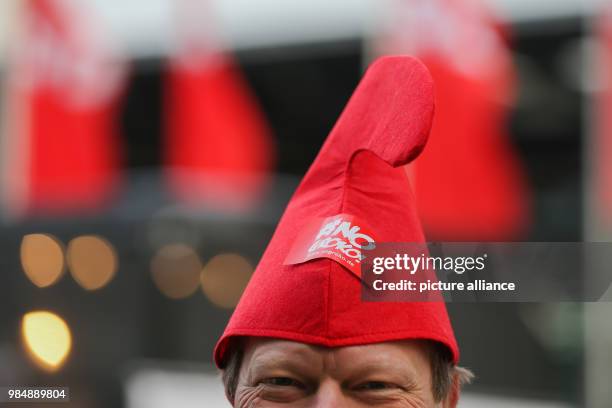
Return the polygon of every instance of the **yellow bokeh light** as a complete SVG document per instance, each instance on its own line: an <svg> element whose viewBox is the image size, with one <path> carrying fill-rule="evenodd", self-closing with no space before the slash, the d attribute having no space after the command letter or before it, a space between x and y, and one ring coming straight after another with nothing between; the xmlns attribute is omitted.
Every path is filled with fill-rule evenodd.
<svg viewBox="0 0 612 408"><path fill-rule="evenodd" d="M187 245L179 243L164 246L154 256L151 263L151 271L153 280L161 293L172 299L181 299L189 297L198 289L199 283L199 276L202 266L200 259L194 249Z"/></svg>
<svg viewBox="0 0 612 408"><path fill-rule="evenodd" d="M63 247L59 240L48 234L28 234L23 237L20 249L20 256L22 267L26 275L33 284L41 288L50 286L57 282L63 274L65 267Z"/></svg>
<svg viewBox="0 0 612 408"><path fill-rule="evenodd" d="M73 277L80 286L87 290L94 290L101 289L109 283L116 273L118 266L118 258L112 245L104 239L97 236L90 235L86 236L80 236L70 241L67 251L67 258L68 266Z"/></svg>
<svg viewBox="0 0 612 408"><path fill-rule="evenodd" d="M26 351L32 360L40 367L48 371L56 371L61 367L69 355L72 345L72 337L69 327L63 319L55 314L47 311L36 311L28 313L23 317L22 322L21 332Z"/></svg>
<svg viewBox="0 0 612 408"><path fill-rule="evenodd" d="M221 254L212 258L203 269L200 277L203 292L213 304L223 308L231 308L235 307L247 284L253 271L252 265L243 257L237 254Z"/></svg>

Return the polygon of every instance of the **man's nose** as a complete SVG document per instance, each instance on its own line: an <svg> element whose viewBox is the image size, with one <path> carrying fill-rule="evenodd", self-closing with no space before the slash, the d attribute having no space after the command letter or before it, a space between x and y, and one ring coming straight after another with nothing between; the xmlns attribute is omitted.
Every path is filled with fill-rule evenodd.
<svg viewBox="0 0 612 408"><path fill-rule="evenodd" d="M345 397L342 391L341 385L330 379L322 382L317 390L315 398L315 403L313 408L337 408L348 407Z"/></svg>

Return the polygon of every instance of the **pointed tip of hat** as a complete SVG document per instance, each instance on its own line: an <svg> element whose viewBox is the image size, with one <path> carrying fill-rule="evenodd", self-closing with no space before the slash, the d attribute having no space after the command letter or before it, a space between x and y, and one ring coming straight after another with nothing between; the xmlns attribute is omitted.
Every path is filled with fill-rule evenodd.
<svg viewBox="0 0 612 408"><path fill-rule="evenodd" d="M358 150L370 150L382 159L395 167L406 164L418 156L426 144L430 131L434 113L434 84L433 79L425 65L417 59L407 56L386 56L376 60L370 65L327 140L326 145L343 146L345 159Z"/></svg>

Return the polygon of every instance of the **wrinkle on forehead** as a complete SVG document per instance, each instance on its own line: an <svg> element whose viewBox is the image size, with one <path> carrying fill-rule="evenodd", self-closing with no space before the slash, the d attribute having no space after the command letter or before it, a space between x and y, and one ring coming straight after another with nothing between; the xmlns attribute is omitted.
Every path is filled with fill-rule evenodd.
<svg viewBox="0 0 612 408"><path fill-rule="evenodd" d="M333 348L328 348L283 340L259 338L254 338L247 341L245 359L251 369L262 367L272 367L300 371L307 369L308 373L334 376L346 376L347 372L364 373L375 370L379 371L393 370L412 380L423 377L430 383L431 368L429 362L427 346L419 341L403 341Z"/></svg>
<svg viewBox="0 0 612 408"><path fill-rule="evenodd" d="M253 372L260 368L275 368L299 371L306 369L313 372L319 372L323 370L323 356L319 347L293 342L281 340L252 338L246 344L246 351L244 361L249 368L248 372Z"/></svg>
<svg viewBox="0 0 612 408"><path fill-rule="evenodd" d="M264 338L252 338L245 342L245 354L240 373L236 403L239 408L252 408L276 403L261 393L271 391L259 382L265 379L275 377L290 377L305 385L308 391L300 401L293 401L290 406L306 406L312 403L320 386L324 384L332 385L349 398L355 397L356 387L368 382L382 382L399 386L386 394L376 396L376 400L387 405L410 408L421 408L438 406L433 399L431 380L431 370L428 345L424 342L413 340L332 348L311 345L284 340ZM356 402L357 406L363 406L366 401Z"/></svg>
<svg viewBox="0 0 612 408"><path fill-rule="evenodd" d="M411 389L421 385L427 388L431 382L431 369L426 349L420 347L420 343L414 342L394 342L342 348L335 350L334 354L337 367L336 371L339 377L346 381L384 374L387 379L392 379L397 383Z"/></svg>

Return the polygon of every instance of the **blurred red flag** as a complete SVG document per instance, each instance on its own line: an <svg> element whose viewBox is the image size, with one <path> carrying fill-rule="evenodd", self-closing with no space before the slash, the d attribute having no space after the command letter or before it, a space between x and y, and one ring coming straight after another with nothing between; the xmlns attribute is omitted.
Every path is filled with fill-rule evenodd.
<svg viewBox="0 0 612 408"><path fill-rule="evenodd" d="M528 205L530 200L525 177L507 134L507 113L514 99L515 73L501 25L475 0L403 0L395 4L394 20L378 51L411 54L420 58L430 70L436 85L436 112L430 142L424 152L409 169L414 185L419 212L428 238L438 240L507 240L519 238L526 229L529 220Z"/></svg>
<svg viewBox="0 0 612 408"><path fill-rule="evenodd" d="M21 30L13 46L9 67L5 111L8 124L4 136L4 188L7 210L14 215L26 212L63 213L95 210L106 203L116 188L120 155L117 127L117 100L122 88L124 70L107 43L107 33L100 31L95 18L80 8L82 2L66 0L25 0L22 4L22 21Z"/></svg>
<svg viewBox="0 0 612 408"><path fill-rule="evenodd" d="M166 144L165 149L167 172L173 193L181 200L189 204L210 206L227 210L242 210L248 208L259 196L268 180L274 159L274 147L269 129L261 111L231 56L218 50L219 43L211 26L211 14L206 0L182 0L174 3L177 7L177 53L170 63L166 92Z"/></svg>
<svg viewBox="0 0 612 408"><path fill-rule="evenodd" d="M609 228L612 224L612 7L607 7L603 11L598 23L597 32L599 47L598 59L597 64L594 65L597 71L596 76L601 87L596 99L596 129L594 154L595 166L594 171L596 202L599 218L603 220Z"/></svg>

